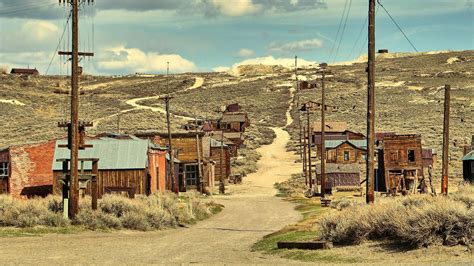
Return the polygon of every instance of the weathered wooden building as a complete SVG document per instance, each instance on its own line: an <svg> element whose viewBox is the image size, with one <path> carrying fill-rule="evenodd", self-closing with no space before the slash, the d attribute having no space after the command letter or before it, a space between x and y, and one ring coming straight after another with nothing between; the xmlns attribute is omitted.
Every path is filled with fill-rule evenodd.
<svg viewBox="0 0 474 266"><path fill-rule="evenodd" d="M224 180L228 180L231 174L231 151L230 147L220 140L217 140L212 137L210 142L211 146L210 155L211 160L216 161L215 168L215 181Z"/></svg>
<svg viewBox="0 0 474 266"><path fill-rule="evenodd" d="M469 182L474 183L474 151L471 151L463 157L463 177L465 181Z"/></svg>
<svg viewBox="0 0 474 266"><path fill-rule="evenodd" d="M51 193L53 188L53 172L51 167L53 158L55 141L10 146L0 150L0 193L6 193L10 194L14 197L21 198L40 196L45 196Z"/></svg>
<svg viewBox="0 0 474 266"><path fill-rule="evenodd" d="M32 69L12 68L10 74L23 75L39 75L39 71L36 68Z"/></svg>
<svg viewBox="0 0 474 266"><path fill-rule="evenodd" d="M343 164L327 163L326 166L326 178L325 187L328 192L336 188L356 188L360 187L360 169L358 163L347 164ZM320 165L316 165L316 172L317 184L321 186L321 169Z"/></svg>
<svg viewBox="0 0 474 266"><path fill-rule="evenodd" d="M298 85L299 90L307 90L314 89L318 87L318 85L316 81L300 81L299 80Z"/></svg>
<svg viewBox="0 0 474 266"><path fill-rule="evenodd" d="M328 140L325 142L326 152L326 159L328 163L345 164L361 163L365 163L366 157L366 140Z"/></svg>
<svg viewBox="0 0 474 266"><path fill-rule="evenodd" d="M212 187L210 180L214 181L214 168L215 162L210 159L211 146L210 141L210 137L203 132L193 133L172 133L172 144L176 158L180 161L179 166L178 183L181 191L185 191L189 189L197 189L201 182L199 178L200 176L204 179L202 181L206 187L207 186ZM169 146L167 133L153 132L140 132L135 135L140 138L148 139L161 146L165 147ZM201 167L199 167L199 161L201 161ZM200 168L203 172L200 173Z"/></svg>
<svg viewBox="0 0 474 266"><path fill-rule="evenodd" d="M384 137L382 141L379 141L378 154L378 162L377 177L375 181L377 190L392 193L390 194L416 192L419 187L424 189L425 185L420 183L423 179L423 165L422 154L421 135L389 135Z"/></svg>
<svg viewBox="0 0 474 266"><path fill-rule="evenodd" d="M99 172L97 180L98 192L99 199L104 194L112 193L127 194L131 196L138 194L149 194L169 189L172 182L169 178L169 157L166 149L152 144L147 140L132 138L126 139L100 138L87 140L87 144L93 145L92 147L79 151L79 159L98 159L98 168ZM66 148L59 147L67 142L64 140L57 140L56 145L53 162L54 180L54 192L59 194L62 190L62 180L64 177L61 160L70 159L70 151ZM89 174L92 172L92 162L86 161L79 165L80 173ZM91 194L90 182L85 181L81 186L86 194Z"/></svg>
<svg viewBox="0 0 474 266"><path fill-rule="evenodd" d="M347 129L347 122L326 122L325 135L325 141L338 140L365 140L365 136L363 134L351 131ZM321 137L322 131L321 126L321 122L315 122L312 127L312 141L313 145L315 145L318 152L317 156L320 157L321 143Z"/></svg>

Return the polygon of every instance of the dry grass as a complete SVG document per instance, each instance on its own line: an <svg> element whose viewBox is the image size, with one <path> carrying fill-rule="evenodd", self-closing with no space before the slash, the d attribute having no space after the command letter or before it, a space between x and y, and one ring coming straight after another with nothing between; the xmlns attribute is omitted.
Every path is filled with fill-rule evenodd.
<svg viewBox="0 0 474 266"><path fill-rule="evenodd" d="M450 246L461 245L471 246L474 240L474 208L472 208L474 200L474 187L466 185L460 188L458 192L447 197L442 196L436 197L425 195L421 195L399 198L391 198L381 199L373 205L346 204L342 211L332 212L320 219L318 223L322 238L341 245L358 244L367 240L388 240L412 248L424 247L437 244L441 244Z"/></svg>
<svg viewBox="0 0 474 266"><path fill-rule="evenodd" d="M8 67L3 65L1 65L0 68L0 74L8 74Z"/></svg>
<svg viewBox="0 0 474 266"><path fill-rule="evenodd" d="M191 194L179 197L171 193L164 193L148 196L140 196L135 199L130 199L119 196L105 195L99 202L99 208L96 212L91 209L90 198L82 199L80 206L80 212L72 222L62 217L62 207L61 198L57 196L50 196L44 199L40 198L28 200L15 199L9 196L0 196L0 226L30 228L39 226L54 227L62 227L72 225L81 226L91 230L125 229L145 231L172 228L182 224L190 224L209 217L218 211L222 207L211 202L204 202L197 195Z"/></svg>

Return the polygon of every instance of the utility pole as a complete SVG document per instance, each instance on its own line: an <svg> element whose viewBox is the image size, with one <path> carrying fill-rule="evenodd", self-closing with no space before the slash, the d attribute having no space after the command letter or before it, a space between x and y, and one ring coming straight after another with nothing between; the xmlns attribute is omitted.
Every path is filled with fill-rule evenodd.
<svg viewBox="0 0 474 266"><path fill-rule="evenodd" d="M198 175L199 183L197 184L199 193L200 192L203 193L203 177L201 161L201 157L200 144L198 130L198 121L196 116L195 118L195 126L196 140L198 159L198 170L199 174Z"/></svg>
<svg viewBox="0 0 474 266"><path fill-rule="evenodd" d="M221 141L220 158L220 162L221 160L220 167L220 173L219 186L219 190L220 194L225 194L225 187L223 177L224 173L223 175L224 154L224 130L225 129L221 128Z"/></svg>
<svg viewBox="0 0 474 266"><path fill-rule="evenodd" d="M299 97L300 99L299 90L298 72L297 69L297 56L295 56L295 79L296 85L295 85L297 96L297 106L299 106ZM303 156L302 149L303 151L302 144L302 140L301 142L302 134L302 126L301 122L300 115L298 115L299 133L299 151L300 159L304 158L303 157Z"/></svg>
<svg viewBox="0 0 474 266"><path fill-rule="evenodd" d="M367 68L368 76L367 118L367 137L368 135L367 144L366 169L366 203L374 203L374 185L375 171L374 167L375 129L375 0L369 0L368 25L368 70Z"/></svg>
<svg viewBox="0 0 474 266"><path fill-rule="evenodd" d="M169 96L163 97L166 107L167 131L168 129L168 141L170 153L170 177L172 180L172 191L173 191L177 194L179 193L179 189L176 180L175 176L174 159L174 152L172 144L172 137L170 123L170 115L169 106L170 100L174 97L167 95Z"/></svg>
<svg viewBox="0 0 474 266"><path fill-rule="evenodd" d="M450 92L451 88L450 85L445 85L444 113L443 136L443 146L442 165L442 169L441 192L442 194L447 195L448 193L448 189L449 167L449 135L450 101Z"/></svg>
<svg viewBox="0 0 474 266"><path fill-rule="evenodd" d="M312 142L311 138L312 138L310 122L310 113L309 106L306 106L307 122L308 148L308 159L307 157L308 165L307 169L309 181L309 185L311 193L313 193L312 184L313 183L312 178L312 168L311 149Z"/></svg>
<svg viewBox="0 0 474 266"><path fill-rule="evenodd" d="M322 94L321 115L321 198L325 198L325 190L326 172L325 170L326 166L326 162L325 141L325 111L326 107L325 102L325 69L327 65L327 64L323 63L319 66L323 69L321 70L322 76L321 82L322 88L321 92Z"/></svg>
<svg viewBox="0 0 474 266"><path fill-rule="evenodd" d="M303 140L302 139L303 149L303 171L305 179L305 182L307 186L308 184L307 165L307 148L305 134L306 136L306 127L304 127L302 136ZM300 118L301 120L301 117Z"/></svg>

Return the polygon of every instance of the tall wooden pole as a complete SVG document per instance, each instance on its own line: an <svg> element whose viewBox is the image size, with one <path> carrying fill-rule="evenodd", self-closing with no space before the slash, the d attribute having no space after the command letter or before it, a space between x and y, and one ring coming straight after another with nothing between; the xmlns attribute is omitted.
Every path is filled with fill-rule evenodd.
<svg viewBox="0 0 474 266"><path fill-rule="evenodd" d="M299 134L299 151L300 159L304 158L303 157L303 154L302 149L303 151L302 144L302 129L301 118L299 114L298 116ZM297 101L296 106L299 106L299 101L300 97L299 92L299 83L298 79L297 62L297 56L295 56L295 79L296 85L295 85L297 96Z"/></svg>
<svg viewBox="0 0 474 266"><path fill-rule="evenodd" d="M311 138L312 138L310 122L310 115L309 106L306 107L307 121L307 129L308 149L308 159L307 157L308 164L307 168L309 183L311 193L313 193L312 186L313 181L312 178L312 167L311 148L312 141Z"/></svg>
<svg viewBox="0 0 474 266"><path fill-rule="evenodd" d="M366 169L366 203L374 203L374 187L375 169L374 165L375 143L375 0L369 0L369 5L368 22L369 20L368 29L368 94L367 103L368 101L367 110L367 137L368 135L367 144Z"/></svg>
<svg viewBox="0 0 474 266"><path fill-rule="evenodd" d="M168 132L168 139L170 154L170 177L172 181L172 191L173 191L177 194L179 193L179 189L176 180L175 176L174 157L174 152L172 144L172 137L170 123L170 117L169 104L171 97L169 97L169 96L165 98L166 110L167 128Z"/></svg>
<svg viewBox="0 0 474 266"><path fill-rule="evenodd" d="M198 121L196 116L195 118L195 124L196 142L197 147L198 163L198 173L199 171L198 178L199 179L198 182L197 187L198 191L202 193L203 191L203 175L201 161L202 163L201 158L200 143L198 131Z"/></svg>
<svg viewBox="0 0 474 266"><path fill-rule="evenodd" d="M306 186L307 184L308 186L308 182L307 165L307 148L305 134L306 136L306 127L304 127L303 132L302 138L303 138L302 142L303 148L303 171L305 179Z"/></svg>
<svg viewBox="0 0 474 266"><path fill-rule="evenodd" d="M443 137L443 144L442 167L442 174L441 189L441 193L447 195L448 193L448 189L449 167L449 135L450 101L450 92L451 88L450 85L446 85L445 88L444 111Z"/></svg>
<svg viewBox="0 0 474 266"><path fill-rule="evenodd" d="M79 210L78 206L79 192L78 167L79 136L79 91L78 84L78 42L78 0L72 0L72 60L71 83L71 134L72 138L70 159L71 159L70 173L71 179L70 190L69 211L68 215L71 219L75 217Z"/></svg>
<svg viewBox="0 0 474 266"><path fill-rule="evenodd" d="M224 130L225 129L221 128L221 140L220 159L220 172L219 187L219 191L221 194L225 194L224 175L223 171L224 157Z"/></svg>
<svg viewBox="0 0 474 266"><path fill-rule="evenodd" d="M325 141L325 90L325 75L324 68L323 66L322 73L322 78L321 82L322 88L321 92L322 94L321 118L321 198L325 198L325 180L326 182L325 175L326 162Z"/></svg>

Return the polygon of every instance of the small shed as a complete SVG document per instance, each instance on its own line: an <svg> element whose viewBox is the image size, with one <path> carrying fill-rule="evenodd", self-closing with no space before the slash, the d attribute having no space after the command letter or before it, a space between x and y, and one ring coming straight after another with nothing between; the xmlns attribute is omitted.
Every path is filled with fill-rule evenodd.
<svg viewBox="0 0 474 266"><path fill-rule="evenodd" d="M326 166L326 190L330 190L334 188L341 187L360 187L360 169L358 164L341 164L327 163ZM321 184L321 165L316 165L317 184Z"/></svg>
<svg viewBox="0 0 474 266"><path fill-rule="evenodd" d="M32 69L12 68L10 74L25 75L39 75L39 71L36 68Z"/></svg>
<svg viewBox="0 0 474 266"><path fill-rule="evenodd" d="M79 151L79 159L95 158L99 159L98 165L99 169L99 175L97 181L99 199L103 194L112 193L117 193L150 194L150 183L158 183L157 181L151 182L148 171L149 141L138 139L118 139L105 138L88 140L86 144L90 144L94 147ZM57 160L70 159L70 149L58 147L67 143L67 140L57 140L53 163L54 179L54 189L55 193L61 193L62 188L62 184L61 180L63 176L62 169L62 163ZM85 174L91 173L92 169L92 162L85 162L83 168ZM91 193L90 183L88 184L86 190L86 195ZM78 169L82 169L81 164Z"/></svg>
<svg viewBox="0 0 474 266"><path fill-rule="evenodd" d="M463 159L463 177L465 181L469 182L474 183L474 151L471 151L471 152L464 156Z"/></svg>

